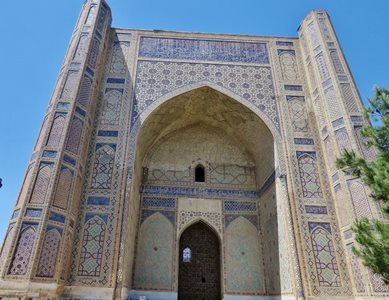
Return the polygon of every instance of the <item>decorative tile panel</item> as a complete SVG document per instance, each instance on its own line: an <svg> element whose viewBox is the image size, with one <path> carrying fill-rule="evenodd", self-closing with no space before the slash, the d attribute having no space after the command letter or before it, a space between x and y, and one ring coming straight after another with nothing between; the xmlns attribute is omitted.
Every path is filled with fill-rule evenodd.
<svg viewBox="0 0 389 300"><path fill-rule="evenodd" d="M82 134L83 126L83 122L80 118L74 117L71 124L68 139L66 146L66 150L67 150L77 155L78 154L80 141Z"/></svg>
<svg viewBox="0 0 389 300"><path fill-rule="evenodd" d="M80 257L78 276L99 276L101 269L101 263L104 246L105 234L106 228L106 224L104 220L98 216L94 216L89 219L84 225L83 237L81 253L81 259Z"/></svg>
<svg viewBox="0 0 389 300"><path fill-rule="evenodd" d="M32 252L35 241L37 226L36 224L32 224L24 223L21 231L14 255L9 272L9 274L14 275L24 275L26 274Z"/></svg>
<svg viewBox="0 0 389 300"><path fill-rule="evenodd" d="M158 99L172 91L182 88L188 85L197 83L208 82L215 84L236 94L248 102L255 106L264 113L263 117L269 119L279 130L279 120L277 106L275 100L273 85L273 81L270 68L266 67L252 66L233 66L210 64L180 63L171 62L147 61L139 61L138 66L135 93L135 100L132 116L132 127L140 114L150 105Z"/></svg>
<svg viewBox="0 0 389 300"><path fill-rule="evenodd" d="M319 283L320 286L327 287L339 287L342 285L341 283L339 271L337 262L331 233L331 229L329 223L309 223L309 226L311 234L312 245L315 258L316 267Z"/></svg>
<svg viewBox="0 0 389 300"><path fill-rule="evenodd" d="M267 47L266 43L242 42L207 40L187 39L167 38L141 37L139 55L140 57L173 59L190 60L204 60L213 61L238 62L268 64L269 63Z"/></svg>
<svg viewBox="0 0 389 300"><path fill-rule="evenodd" d="M53 121L47 144L48 147L58 147L61 140L63 130L64 122L65 124L66 113L56 113Z"/></svg>
<svg viewBox="0 0 389 300"><path fill-rule="evenodd" d="M32 194L30 199L30 203L37 204L43 204L45 201L47 192L51 177L53 164L51 163L44 163L42 162L39 169Z"/></svg>
<svg viewBox="0 0 389 300"><path fill-rule="evenodd" d="M316 161L316 154L313 152L298 152L298 161L300 172L300 178L303 192L303 196L308 198L317 197L322 197L322 193L317 164Z"/></svg>
<svg viewBox="0 0 389 300"><path fill-rule="evenodd" d="M42 250L37 269L37 277L53 277L57 263L58 250L59 250L61 238L61 232L57 229L54 228L47 231L45 235Z"/></svg>
<svg viewBox="0 0 389 300"><path fill-rule="evenodd" d="M66 209L68 204L69 195L71 191L72 184L73 178L73 171L66 167L62 166L61 169L58 181L55 195L53 203L54 206L64 209Z"/></svg>

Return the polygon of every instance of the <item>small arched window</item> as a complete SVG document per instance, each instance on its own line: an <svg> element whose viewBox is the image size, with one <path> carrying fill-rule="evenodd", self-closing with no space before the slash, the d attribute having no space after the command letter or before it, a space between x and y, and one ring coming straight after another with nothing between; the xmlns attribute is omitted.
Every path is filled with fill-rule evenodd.
<svg viewBox="0 0 389 300"><path fill-rule="evenodd" d="M200 164L196 166L195 171L195 182L205 182L205 171L204 166L203 166Z"/></svg>
<svg viewBox="0 0 389 300"><path fill-rule="evenodd" d="M189 263L191 260L192 253L190 248L188 247L187 247L183 249L183 262L185 263Z"/></svg>

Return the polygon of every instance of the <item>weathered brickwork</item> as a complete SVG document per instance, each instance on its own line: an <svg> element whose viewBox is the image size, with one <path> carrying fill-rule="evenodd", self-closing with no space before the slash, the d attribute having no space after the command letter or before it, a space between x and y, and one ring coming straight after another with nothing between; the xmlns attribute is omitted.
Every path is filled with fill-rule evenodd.
<svg viewBox="0 0 389 300"><path fill-rule="evenodd" d="M76 299L166 299L263 299L270 296L317 299L389 296L388 288L378 276L370 273L352 253L353 236L350 229L353 219L379 217L377 206L369 198L369 191L360 180L336 170L335 159L345 150L353 149L368 159L374 159L376 151L367 147L360 131L364 123L361 101L326 11L313 11L305 17L295 38L283 38L120 29L111 28L110 8L103 0L86 0L78 20L21 187L0 254L0 297L28 297Z"/></svg>

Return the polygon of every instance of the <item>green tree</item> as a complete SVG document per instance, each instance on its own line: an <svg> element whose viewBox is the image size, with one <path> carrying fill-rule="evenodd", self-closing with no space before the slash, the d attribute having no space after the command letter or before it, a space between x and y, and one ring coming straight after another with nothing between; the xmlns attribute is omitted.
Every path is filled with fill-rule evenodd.
<svg viewBox="0 0 389 300"><path fill-rule="evenodd" d="M383 210L385 217L389 216L389 89L377 87L375 90L375 95L369 99L369 105L365 111L365 119L372 121L373 125L369 122L361 131L362 136L366 137L366 142L364 143L366 147L373 147L377 149L376 159L372 161L368 161L363 158L358 156L354 151L345 151L340 158L336 161L337 167L347 173L361 178L364 183L371 188L373 199L383 202ZM380 274L386 283L389 284L389 225L387 221L371 220L365 219L356 220L352 228L358 246L352 248L356 255L362 259L363 263L375 273Z"/></svg>

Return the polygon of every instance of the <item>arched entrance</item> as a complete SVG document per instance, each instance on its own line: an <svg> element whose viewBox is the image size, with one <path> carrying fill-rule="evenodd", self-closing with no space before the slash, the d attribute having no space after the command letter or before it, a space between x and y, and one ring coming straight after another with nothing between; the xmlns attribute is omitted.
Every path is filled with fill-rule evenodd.
<svg viewBox="0 0 389 300"><path fill-rule="evenodd" d="M219 240L217 236L208 226L201 222L197 222L185 230L181 236L179 246L179 265L178 288L178 300L216 300L221 299L220 261L220 249Z"/></svg>
<svg viewBox="0 0 389 300"><path fill-rule="evenodd" d="M274 170L279 168L276 139L265 122L254 112L234 99L210 87L202 87L179 95L159 105L148 116L140 116L141 126L138 131L133 155L134 165L132 179L130 211L139 211L139 222L131 223L128 246L135 252L134 261L128 261L132 289L131 297L146 296L152 299L160 299L162 293L166 299L227 299L232 295L278 295L281 289L280 270L279 232L277 212L277 196ZM203 272L200 266L189 270L184 278L186 266L183 261L184 247L181 243L193 227L185 227L200 219L205 220L217 234L215 247L218 266L212 269L217 270L218 281L212 282L216 296L201 287L211 281L202 275L213 272ZM195 285L193 281L197 276L199 286ZM188 253L195 255L191 246ZM207 225L201 224L212 234ZM200 240L195 245L204 244Z"/></svg>

